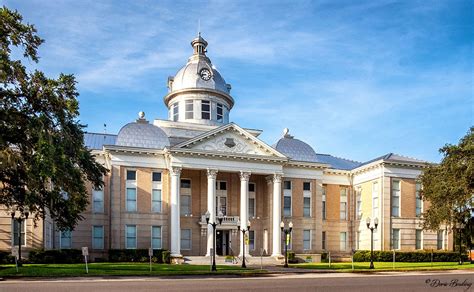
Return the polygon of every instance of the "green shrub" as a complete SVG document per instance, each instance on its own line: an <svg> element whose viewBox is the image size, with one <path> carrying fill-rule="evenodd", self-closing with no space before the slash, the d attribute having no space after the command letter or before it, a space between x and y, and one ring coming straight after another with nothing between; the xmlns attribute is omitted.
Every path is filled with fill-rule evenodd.
<svg viewBox="0 0 474 292"><path fill-rule="evenodd" d="M80 263L84 261L81 250L73 249L51 250L46 250L39 249L35 250L30 250L28 259L30 263L52 264L61 264L76 263Z"/></svg>
<svg viewBox="0 0 474 292"><path fill-rule="evenodd" d="M109 252L109 262L148 262L149 260L148 249L110 249ZM167 251L162 249L153 250L152 262L157 263L164 263L164 253Z"/></svg>
<svg viewBox="0 0 474 292"><path fill-rule="evenodd" d="M291 263L296 263L299 261L296 259L296 255L295 252L291 251L289 251L287 252L288 262Z"/></svg>
<svg viewBox="0 0 474 292"><path fill-rule="evenodd" d="M324 263L328 262L328 254L327 252L323 252L322 254L321 252L321 262Z"/></svg>
<svg viewBox="0 0 474 292"><path fill-rule="evenodd" d="M167 264L171 264L171 255L170 251L166 250L163 250L162 255L162 262Z"/></svg>
<svg viewBox="0 0 474 292"><path fill-rule="evenodd" d="M410 252L400 251L395 253L395 262L431 262L431 251L414 251ZM457 262L459 259L459 253L455 252L443 251L433 251L433 262ZM389 262L393 261L393 251L374 251L374 261L383 262ZM370 250L360 250L355 252L354 257L354 262L369 262L371 253ZM467 255L463 255L463 259L467 261Z"/></svg>
<svg viewBox="0 0 474 292"><path fill-rule="evenodd" d="M3 251L0 251L0 264L8 264L15 263L15 259L11 254L11 253Z"/></svg>

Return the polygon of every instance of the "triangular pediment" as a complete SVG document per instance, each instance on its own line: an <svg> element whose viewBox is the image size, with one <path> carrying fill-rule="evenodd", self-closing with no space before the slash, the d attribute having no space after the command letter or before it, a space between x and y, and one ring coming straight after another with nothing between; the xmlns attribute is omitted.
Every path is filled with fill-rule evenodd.
<svg viewBox="0 0 474 292"><path fill-rule="evenodd" d="M253 155L274 157L287 158L285 156L244 129L233 123L231 123L212 130L184 142L173 147L175 149L185 149L210 152L218 152L243 155Z"/></svg>

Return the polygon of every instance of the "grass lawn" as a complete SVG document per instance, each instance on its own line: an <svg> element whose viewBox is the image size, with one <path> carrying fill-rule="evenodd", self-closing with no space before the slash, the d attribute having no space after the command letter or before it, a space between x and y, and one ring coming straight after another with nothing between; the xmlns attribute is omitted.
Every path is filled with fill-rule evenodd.
<svg viewBox="0 0 474 292"><path fill-rule="evenodd" d="M85 264L25 264L19 268L19 272L16 272L15 265L6 265L0 266L0 277L14 277L18 276L31 277L53 277L96 276L106 276L110 275L119 276L137 276L160 275L184 275L211 274L209 265L178 265L152 264L152 272L149 272L149 263L88 263L89 272L87 275L85 269ZM237 266L217 266L217 274L236 274L257 273L261 271L249 269L242 269Z"/></svg>
<svg viewBox="0 0 474 292"><path fill-rule="evenodd" d="M422 270L437 270L460 269L474 269L474 264L466 263L460 265L456 262L434 262L433 264L424 262L420 263L396 262L395 265L395 270L401 271ZM329 269L337 271L346 272L352 271L352 263L348 262L349 263L331 263L330 269L328 263L312 263L292 264L289 266L293 267L307 269ZM392 262L374 262L375 271L390 271L394 270ZM354 262L354 271L369 271L370 262Z"/></svg>

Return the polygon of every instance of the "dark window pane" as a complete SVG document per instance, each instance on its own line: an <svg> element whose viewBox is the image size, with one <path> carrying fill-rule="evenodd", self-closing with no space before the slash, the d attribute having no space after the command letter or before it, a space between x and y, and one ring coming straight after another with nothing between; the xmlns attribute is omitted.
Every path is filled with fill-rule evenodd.
<svg viewBox="0 0 474 292"><path fill-rule="evenodd" d="M284 181L284 189L289 190L291 189L291 181Z"/></svg>
<svg viewBox="0 0 474 292"><path fill-rule="evenodd" d="M249 192L255 192L255 184L251 183L249 185Z"/></svg>
<svg viewBox="0 0 474 292"><path fill-rule="evenodd" d="M136 171L134 170L127 170L127 180L136 180Z"/></svg>
<svg viewBox="0 0 474 292"><path fill-rule="evenodd" d="M303 185L303 189L306 191L310 191L311 189L310 185L311 186L310 182L304 182Z"/></svg>
<svg viewBox="0 0 474 292"><path fill-rule="evenodd" d="M226 182L225 181L221 181L220 183L219 181L220 186L220 190L226 190L227 189L226 186Z"/></svg>
<svg viewBox="0 0 474 292"><path fill-rule="evenodd" d="M159 172L153 172L152 175L152 180L155 182L161 182L161 173Z"/></svg>
<svg viewBox="0 0 474 292"><path fill-rule="evenodd" d="M210 118L210 113L208 112L202 112L202 119L204 119L209 120Z"/></svg>
<svg viewBox="0 0 474 292"><path fill-rule="evenodd" d="M191 181L187 179L182 179L181 182L181 188L191 188Z"/></svg>

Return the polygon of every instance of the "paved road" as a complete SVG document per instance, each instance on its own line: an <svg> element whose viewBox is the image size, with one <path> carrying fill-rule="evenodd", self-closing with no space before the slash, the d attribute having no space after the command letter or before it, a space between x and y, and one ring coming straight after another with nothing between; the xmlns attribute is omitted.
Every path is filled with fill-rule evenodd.
<svg viewBox="0 0 474 292"><path fill-rule="evenodd" d="M45 291L49 292L60 291L72 292L77 291L111 291L115 292L120 291L134 292L145 291L268 291L281 291L379 291L474 291L474 272L454 271L450 272L423 272L406 274L398 273L390 273L371 275L334 273L330 274L313 274L279 275L251 278L228 278L220 277L216 278L202 277L144 278L109 279L88 278L52 280L32 280L26 281L8 280L0 283L0 291Z"/></svg>

